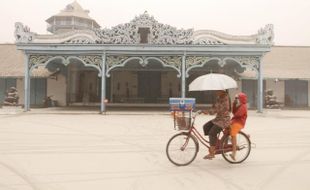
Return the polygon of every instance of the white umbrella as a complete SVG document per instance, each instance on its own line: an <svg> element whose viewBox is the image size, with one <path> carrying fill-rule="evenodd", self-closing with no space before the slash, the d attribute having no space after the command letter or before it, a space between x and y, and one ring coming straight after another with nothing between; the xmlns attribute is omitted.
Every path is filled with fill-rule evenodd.
<svg viewBox="0 0 310 190"><path fill-rule="evenodd" d="M210 74L203 75L193 80L189 86L189 91L196 91L215 90L224 90L233 88L237 88L237 82L232 78L228 76L223 74L212 73Z"/></svg>

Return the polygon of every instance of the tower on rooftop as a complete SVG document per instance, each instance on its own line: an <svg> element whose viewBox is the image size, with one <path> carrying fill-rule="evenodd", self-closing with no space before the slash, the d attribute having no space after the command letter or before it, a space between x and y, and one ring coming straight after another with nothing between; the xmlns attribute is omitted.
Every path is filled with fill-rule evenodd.
<svg viewBox="0 0 310 190"><path fill-rule="evenodd" d="M88 15L89 11L88 10L84 10L79 3L76 0L72 3L67 5L65 9L60 11L59 13L47 19L46 22L49 24L47 30L48 31L54 34L56 34L70 31L75 30L90 30L100 28L100 25L93 19Z"/></svg>

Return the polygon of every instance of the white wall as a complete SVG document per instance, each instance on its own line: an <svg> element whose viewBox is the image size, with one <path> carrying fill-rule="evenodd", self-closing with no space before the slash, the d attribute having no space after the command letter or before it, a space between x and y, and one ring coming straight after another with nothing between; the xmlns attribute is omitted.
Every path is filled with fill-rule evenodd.
<svg viewBox="0 0 310 190"><path fill-rule="evenodd" d="M56 79L47 79L47 96L49 96L53 95L52 99L57 101L59 107L60 106L66 106L66 78L62 75L58 75L57 77L57 81Z"/></svg>

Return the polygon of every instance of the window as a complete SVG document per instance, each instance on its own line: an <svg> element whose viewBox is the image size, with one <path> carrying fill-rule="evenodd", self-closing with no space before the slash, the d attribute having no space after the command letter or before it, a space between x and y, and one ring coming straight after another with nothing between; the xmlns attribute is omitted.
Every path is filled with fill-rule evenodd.
<svg viewBox="0 0 310 190"><path fill-rule="evenodd" d="M150 33L150 28L140 28L139 27L138 32L140 35L140 43L148 43L148 37Z"/></svg>

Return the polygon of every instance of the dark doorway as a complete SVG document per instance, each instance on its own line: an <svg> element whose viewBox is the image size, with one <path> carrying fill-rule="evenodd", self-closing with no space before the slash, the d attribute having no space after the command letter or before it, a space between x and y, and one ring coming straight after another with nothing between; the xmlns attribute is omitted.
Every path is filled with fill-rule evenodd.
<svg viewBox="0 0 310 190"><path fill-rule="evenodd" d="M101 80L99 80L98 73L97 71L80 71L78 77L78 91L77 96L78 94L77 101L80 102L86 103L95 102L100 102L101 88Z"/></svg>
<svg viewBox="0 0 310 190"><path fill-rule="evenodd" d="M30 88L30 104L33 106L43 106L43 101L45 100L47 92L47 79L45 78L33 78L31 79Z"/></svg>
<svg viewBox="0 0 310 190"><path fill-rule="evenodd" d="M244 92L247 96L248 100L248 104L249 108L257 108L257 88L258 82L257 80L243 79L242 82L242 92ZM266 86L266 82L264 79L263 84L263 97L265 94ZM264 97L263 100L264 102Z"/></svg>
<svg viewBox="0 0 310 190"><path fill-rule="evenodd" d="M138 97L144 99L144 103L157 103L158 98L160 98L161 94L161 72L155 71L146 71L144 72L138 72Z"/></svg>
<svg viewBox="0 0 310 190"><path fill-rule="evenodd" d="M248 100L248 104L249 108L256 108L257 106L257 81L255 80L242 80L242 92L244 92L247 96Z"/></svg>
<svg viewBox="0 0 310 190"><path fill-rule="evenodd" d="M285 106L294 107L307 107L308 105L308 81L298 80L287 80L289 81L285 81Z"/></svg>

